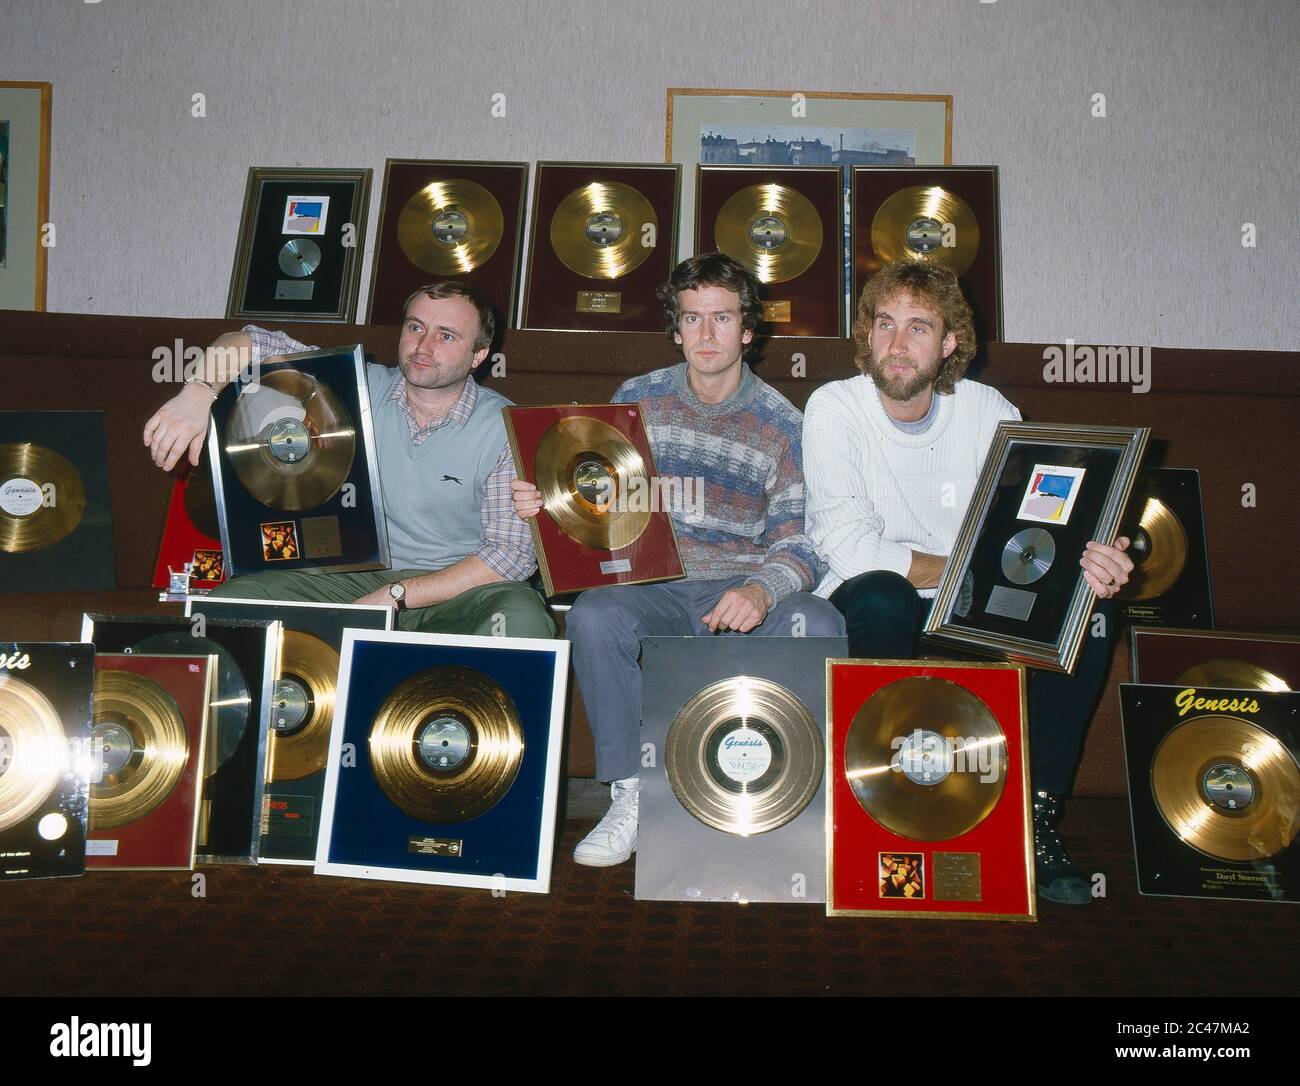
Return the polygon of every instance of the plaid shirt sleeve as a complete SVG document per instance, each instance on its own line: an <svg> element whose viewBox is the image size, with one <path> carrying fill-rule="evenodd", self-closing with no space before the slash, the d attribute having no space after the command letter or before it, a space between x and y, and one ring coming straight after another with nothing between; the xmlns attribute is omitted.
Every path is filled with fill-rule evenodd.
<svg viewBox="0 0 1300 1086"><path fill-rule="evenodd" d="M284 332L268 330L254 325L247 325L242 330L250 335L252 342L252 352L251 363L255 365L260 363L268 357L279 355L300 353L318 349L317 347L304 344L294 339Z"/></svg>
<svg viewBox="0 0 1300 1086"><path fill-rule="evenodd" d="M475 553L487 566L505 580L527 581L537 567L530 527L515 513L511 496L511 482L516 476L515 463L508 443L502 449L496 465L484 484L484 498L480 514L481 542Z"/></svg>

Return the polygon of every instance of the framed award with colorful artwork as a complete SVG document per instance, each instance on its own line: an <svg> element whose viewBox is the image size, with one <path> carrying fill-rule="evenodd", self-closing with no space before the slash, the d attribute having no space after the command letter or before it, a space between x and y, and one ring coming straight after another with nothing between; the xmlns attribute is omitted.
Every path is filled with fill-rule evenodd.
<svg viewBox="0 0 1300 1086"><path fill-rule="evenodd" d="M1096 597L1084 577L1080 561L1088 541L1113 542L1151 431L1145 428L1002 422L998 427L924 627L924 636L932 642L1049 670L1072 672L1079 656Z"/></svg>
<svg viewBox="0 0 1300 1086"><path fill-rule="evenodd" d="M250 168L226 310L226 317L351 323L355 318L372 170L340 169L256 168Z"/></svg>

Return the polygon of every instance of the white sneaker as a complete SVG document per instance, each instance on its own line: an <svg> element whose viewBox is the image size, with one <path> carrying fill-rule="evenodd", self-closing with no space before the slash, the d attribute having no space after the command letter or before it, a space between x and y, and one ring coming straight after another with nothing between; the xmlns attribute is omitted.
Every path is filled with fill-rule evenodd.
<svg viewBox="0 0 1300 1086"><path fill-rule="evenodd" d="M575 848L574 861L579 864L597 867L613 866L626 862L635 851L637 836L639 778L632 777L614 781L611 786L612 803L608 811L598 824Z"/></svg>

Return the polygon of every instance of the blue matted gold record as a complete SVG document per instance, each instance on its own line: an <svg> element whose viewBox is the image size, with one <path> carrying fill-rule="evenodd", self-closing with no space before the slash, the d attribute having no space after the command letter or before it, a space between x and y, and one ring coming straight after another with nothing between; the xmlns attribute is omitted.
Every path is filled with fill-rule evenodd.
<svg viewBox="0 0 1300 1086"><path fill-rule="evenodd" d="M318 874L547 893L554 839L569 648L567 641L348 630L344 636L341 672L315 869Z"/></svg>

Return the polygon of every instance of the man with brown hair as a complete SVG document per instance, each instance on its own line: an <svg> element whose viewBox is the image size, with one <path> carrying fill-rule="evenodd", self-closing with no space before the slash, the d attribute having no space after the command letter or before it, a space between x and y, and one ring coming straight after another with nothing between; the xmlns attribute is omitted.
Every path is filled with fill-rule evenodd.
<svg viewBox="0 0 1300 1086"><path fill-rule="evenodd" d="M759 284L744 266L720 253L707 253L680 262L659 294L671 336L684 361L623 382L612 402L639 402L660 479L702 479L703 491L690 508L669 508L686 574L685 580L656 584L607 586L581 593L568 615L565 632L573 645L573 665L596 744L596 778L612 785L609 812L575 849L576 863L606 867L628 861L636 847L639 803L641 676L638 662L642 637L659 635L841 636L844 624L834 608L808 593L816 577L816 559L805 535L800 413L788 400L754 374L743 358L762 323ZM515 480L515 506L521 517L535 516L543 505L536 486Z"/></svg>
<svg viewBox="0 0 1300 1086"><path fill-rule="evenodd" d="M816 589L845 616L851 656L862 658L908 659L915 657L919 635L1000 420L1020 420L1019 411L993 388L962 377L976 349L971 311L951 270L922 262L901 261L885 267L864 287L853 330L860 376L824 385L812 394L805 409L804 438L808 535L831 569ZM1060 797L1069 792L1089 722L1099 696L1112 648L1110 605L1104 605L1106 637L1089 637L1074 676L1040 672L1030 675L1029 706L1038 892L1051 900L1073 904L1088 903L1092 887L1069 862L1056 831ZM1112 546L1090 541L1079 561L1090 589L1103 602L1120 590L1132 568L1123 537Z"/></svg>
<svg viewBox="0 0 1300 1086"><path fill-rule="evenodd" d="M306 570L270 571L241 576L223 585L213 594L273 599L386 605L394 608L400 629L551 638L555 628L539 594L525 583L536 567L531 538L511 508L510 487L515 471L500 409L511 401L478 384L471 373L487 358L496 325L491 307L470 288L452 280L421 287L407 301L398 346L398 368L369 364L366 372L392 564L392 570L324 574ZM148 421L143 436L156 464L169 470L185 453L197 465L213 399L246 366L276 356L315 349L280 333L249 326L239 332L223 334L207 351L205 377L193 379Z"/></svg>

